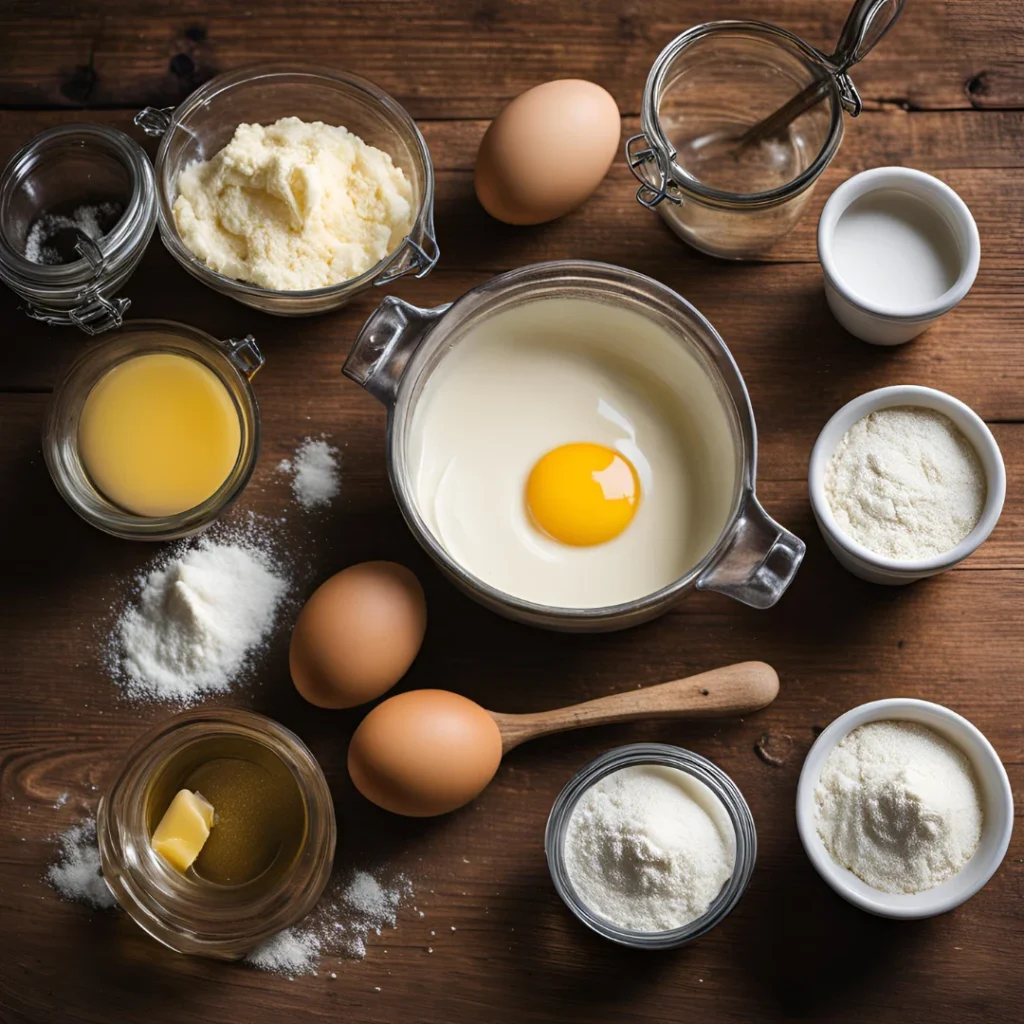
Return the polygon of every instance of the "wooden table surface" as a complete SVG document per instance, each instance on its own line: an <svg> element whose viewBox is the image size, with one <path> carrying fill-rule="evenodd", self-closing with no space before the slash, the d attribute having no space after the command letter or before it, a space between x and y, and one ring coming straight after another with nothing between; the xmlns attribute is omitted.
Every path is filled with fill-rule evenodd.
<svg viewBox="0 0 1024 1024"><path fill-rule="evenodd" d="M245 684L223 701L265 711L299 732L322 762L335 796L340 835L337 870L383 865L408 872L417 894L393 931L371 939L367 956L296 980L168 953L123 915L61 901L41 877L55 857L54 835L92 811L113 766L134 737L168 709L124 702L102 666L102 643L129 580L157 551L107 537L77 519L54 490L40 456L40 426L52 386L85 337L28 321L9 292L0 295L0 544L0 665L0 1017L5 1022L446 1022L873 1021L966 1024L1020 1021L1024 891L1024 836L1019 829L999 873L968 905L937 919L907 924L872 918L847 905L816 876L798 841L792 809L800 765L818 730L864 700L903 695L941 701L977 723L1002 755L1019 801L1023 784L1021 646L1024 635L1024 246L1024 23L1019 0L909 0L902 22L854 75L866 102L798 228L761 262L729 265L690 251L632 199L635 187L621 157L589 203L561 221L531 229L506 228L482 214L471 189L474 152L489 120L515 94L550 77L590 77L612 91L623 113L623 137L636 132L643 79L658 52L678 31L714 17L759 16L827 47L838 35L847 0L585 0L458 0L359 2L8 0L0 9L0 159L48 126L89 119L127 129L141 105L173 105L214 73L279 57L320 62L364 74L397 97L419 122L435 159L441 264L425 281L401 283L394 292L424 306L448 301L496 273L534 261L570 257L609 261L652 275L685 295L720 329L747 379L760 431L759 495L770 512L808 542L806 561L790 591L775 609L757 613L717 595L693 595L660 621L625 633L587 638L546 634L501 620L453 591L404 529L385 476L382 409L338 372L356 331L383 293L366 294L340 313L298 322L259 315L195 283L154 241L130 286L133 316L178 318L220 336L254 332L268 360L257 381L265 438L255 478L232 515L283 516L278 538L299 565L299 595L347 563L381 557L407 562L424 580L431 614L425 647L402 686L441 685L504 711L537 710L754 657L777 666L783 690L772 708L742 721L612 728L538 741L512 754L487 792L469 808L434 822L399 820L368 806L345 779L345 746L360 712L320 712L299 700L286 675L287 621ZM628 953L590 935L563 908L549 882L541 844L547 811L567 777L602 750L640 738L679 743L713 759L738 782L757 818L760 856L750 889L729 920L693 947L666 954ZM813 523L805 487L808 454L819 428L842 403L873 387L902 382L932 385L962 398L991 425L1005 456L1009 489L1001 522L984 548L955 571L905 589L875 588L848 575L828 553ZM847 335L828 314L813 242L817 215L830 192L854 171L899 162L945 179L970 205L982 233L982 267L970 296L939 326L904 348L874 349ZM299 512L274 466L306 435L323 431L343 448L344 491L328 513Z"/></svg>

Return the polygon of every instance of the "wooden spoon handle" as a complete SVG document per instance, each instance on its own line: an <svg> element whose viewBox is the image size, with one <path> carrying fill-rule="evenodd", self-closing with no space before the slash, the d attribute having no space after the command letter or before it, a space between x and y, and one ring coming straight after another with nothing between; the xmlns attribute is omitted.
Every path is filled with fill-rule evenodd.
<svg viewBox="0 0 1024 1024"><path fill-rule="evenodd" d="M590 726L612 724L644 719L689 718L741 715L755 711L771 703L778 694L779 682L776 670L762 662L751 661L723 667L690 677L600 698L552 711L530 714L505 714L490 712L500 730L504 753L526 741L543 735Z"/></svg>

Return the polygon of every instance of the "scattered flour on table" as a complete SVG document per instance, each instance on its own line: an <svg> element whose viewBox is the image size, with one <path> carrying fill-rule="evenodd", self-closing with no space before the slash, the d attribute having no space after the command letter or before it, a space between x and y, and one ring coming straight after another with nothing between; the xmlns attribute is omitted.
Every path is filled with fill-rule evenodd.
<svg viewBox="0 0 1024 1024"><path fill-rule="evenodd" d="M385 879L364 870L357 870L346 884L332 887L305 921L279 933L246 956L246 962L259 969L283 974L291 977L314 973L322 957L331 952L352 959L360 959L366 956L366 939L372 933L380 935L383 929L396 927L399 908L413 893L411 882L402 874Z"/></svg>
<svg viewBox="0 0 1024 1024"><path fill-rule="evenodd" d="M922 559L951 550L975 528L982 514L987 495L986 478L977 453L957 426L942 413L919 407L898 407L876 410L855 423L840 440L824 471L825 496L840 528L854 540L879 555L902 560Z"/></svg>
<svg viewBox="0 0 1024 1024"><path fill-rule="evenodd" d="M297 448L292 459L284 459L278 465L278 471L290 475L293 492L297 501L307 510L327 504L340 493L340 473L338 463L339 450L324 439L307 437Z"/></svg>
<svg viewBox="0 0 1024 1024"><path fill-rule="evenodd" d="M113 671L130 698L190 704L204 695L228 690L256 649L265 642L291 584L284 568L272 553L269 543L252 530L233 534L225 531L221 539L205 537L178 545L140 580L138 597L123 612L113 631L111 657Z"/></svg>
<svg viewBox="0 0 1024 1024"><path fill-rule="evenodd" d="M840 741L825 760L814 794L817 830L832 859L881 892L914 893L935 887L961 871L979 847L983 822L981 797L970 761L962 751L928 727L905 721L878 721L857 727Z"/></svg>
<svg viewBox="0 0 1024 1024"><path fill-rule="evenodd" d="M58 860L47 869L46 877L51 886L64 898L102 909L114 907L117 902L102 877L95 822L94 818L87 818L56 837L59 847Z"/></svg>
<svg viewBox="0 0 1024 1024"><path fill-rule="evenodd" d="M624 929L641 932L657 932L677 928L703 915L732 875L735 859L735 833L722 802L700 781L673 767L649 764L626 767L606 776L588 788L575 804L566 829L564 853L568 876L579 897L594 913Z"/></svg>

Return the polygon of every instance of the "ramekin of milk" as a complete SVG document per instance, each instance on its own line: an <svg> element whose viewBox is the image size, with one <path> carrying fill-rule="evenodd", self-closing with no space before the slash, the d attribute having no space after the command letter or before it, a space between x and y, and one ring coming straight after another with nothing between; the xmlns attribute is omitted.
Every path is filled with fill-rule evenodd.
<svg viewBox="0 0 1024 1024"><path fill-rule="evenodd" d="M898 345L918 336L957 304L967 294L975 279L981 258L978 228L968 207L952 188L933 176L910 168L880 167L853 176L837 188L826 203L819 221L817 241L828 303L837 320L853 335L875 345Z"/></svg>

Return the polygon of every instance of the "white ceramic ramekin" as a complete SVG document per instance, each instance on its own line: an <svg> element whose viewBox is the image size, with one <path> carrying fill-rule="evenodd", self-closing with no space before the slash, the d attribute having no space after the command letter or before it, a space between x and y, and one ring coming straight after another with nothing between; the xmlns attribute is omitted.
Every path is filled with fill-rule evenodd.
<svg viewBox="0 0 1024 1024"><path fill-rule="evenodd" d="M980 262L980 239L976 224L968 207L954 190L938 179L921 171L902 167L880 167L854 175L835 190L824 206L818 225L817 240L819 260L823 269L826 298L835 317L851 334L875 345L897 345L916 337L961 301L973 285ZM942 216L955 235L959 247L960 271L955 283L936 300L917 306L895 307L856 293L842 279L837 270L834 255L836 225L844 212L862 196L877 191L906 192L923 201Z"/></svg>
<svg viewBox="0 0 1024 1024"><path fill-rule="evenodd" d="M1003 860L1012 834L1014 810L1012 793L1007 774L994 748L973 724L944 706L922 700L895 698L866 703L837 718L817 739L805 759L798 786L796 808L798 830L805 852L822 878L841 896L860 909L883 917L909 919L931 917L950 910L969 899L989 881ZM842 738L860 725L879 720L905 720L931 728L962 750L972 763L982 795L984 817L981 840L977 852L958 874L932 889L912 894L885 893L873 888L833 860L825 848L816 828L814 793L825 759Z"/></svg>
<svg viewBox="0 0 1024 1024"><path fill-rule="evenodd" d="M844 567L857 576L870 582L888 585L902 585L946 571L969 556L986 540L998 521L1005 498L1006 476L1001 452L990 430L977 414L961 401L941 391L917 385L897 385L871 391L847 403L826 423L812 449L809 466L809 494L813 513L828 547ZM824 488L824 477L827 464L838 443L853 424L874 411L896 406L918 406L935 410L947 416L961 431L977 452L987 479L987 496L980 520L968 536L949 551L925 559L899 560L878 555L857 542L842 530L832 513Z"/></svg>

